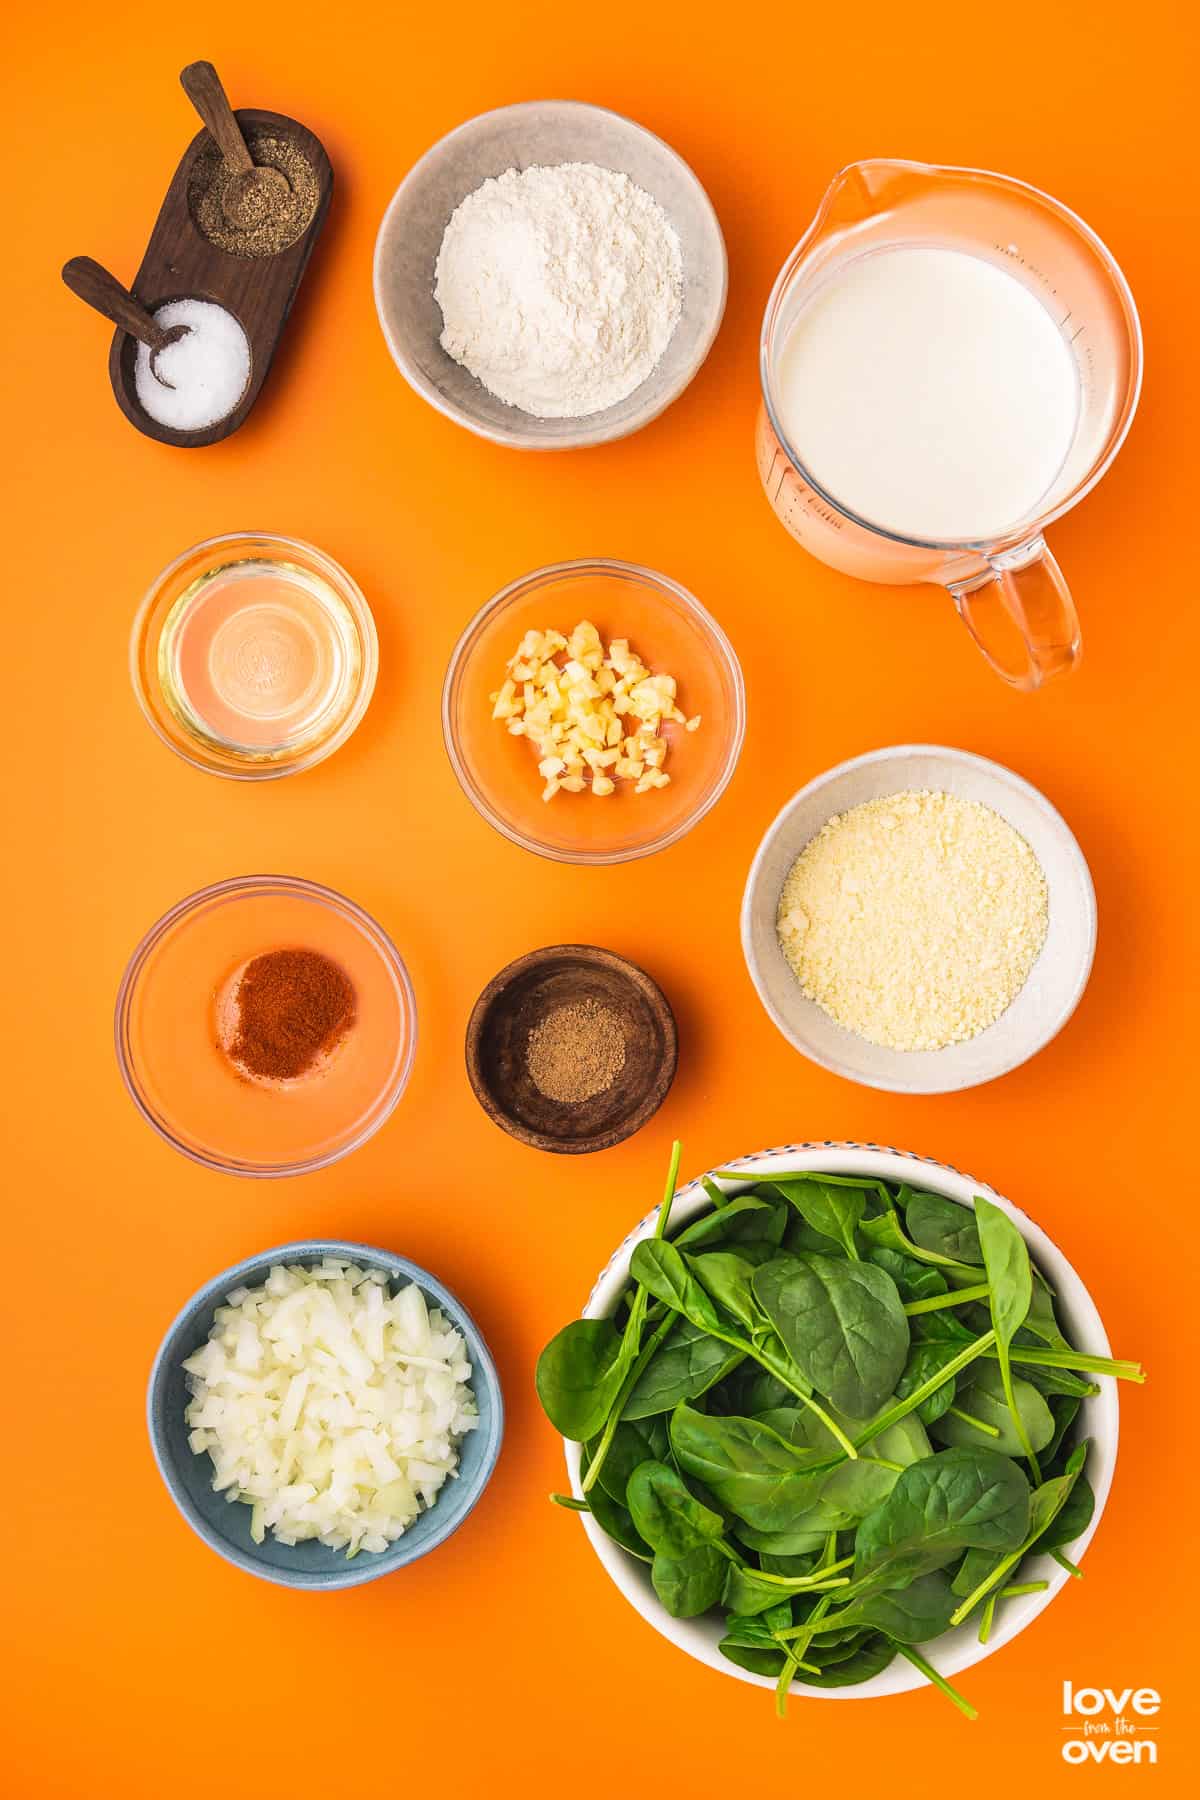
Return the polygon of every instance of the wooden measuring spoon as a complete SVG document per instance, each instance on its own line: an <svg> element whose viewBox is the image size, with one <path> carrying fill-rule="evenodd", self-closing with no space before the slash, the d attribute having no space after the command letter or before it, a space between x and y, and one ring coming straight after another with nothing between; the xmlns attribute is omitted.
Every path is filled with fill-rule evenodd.
<svg viewBox="0 0 1200 1800"><path fill-rule="evenodd" d="M223 208L231 224L242 229L251 229L289 200L292 190L285 174L277 168L255 165L239 124L214 66L205 60L190 64L180 73L181 84L217 144L233 178L223 198Z"/></svg>
<svg viewBox="0 0 1200 1800"><path fill-rule="evenodd" d="M90 257L74 257L63 266L62 277L69 289L90 306L150 349L150 369L155 378L166 388L175 386L158 373L157 358L162 351L188 333L192 327L182 324L167 328L158 325L154 318L114 276Z"/></svg>

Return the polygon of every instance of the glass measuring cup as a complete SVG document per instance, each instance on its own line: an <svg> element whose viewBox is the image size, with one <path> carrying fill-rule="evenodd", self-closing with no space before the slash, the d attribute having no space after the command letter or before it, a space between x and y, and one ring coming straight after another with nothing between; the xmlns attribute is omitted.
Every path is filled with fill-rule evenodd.
<svg viewBox="0 0 1200 1800"><path fill-rule="evenodd" d="M1013 687L1029 691L1078 662L1081 630L1069 588L1041 533L1096 486L1124 441L1138 401L1142 369L1141 332L1133 298L1121 270L1096 235L1066 207L1023 182L980 171L880 159L851 164L835 176L810 227L782 268L767 305L759 353L763 395L755 437L759 474L771 506L790 533L819 560L854 576L885 584L937 583L948 590L972 636L996 672ZM1021 281L1052 314L1072 352L1081 388L1073 442L1053 483L1030 515L989 541L950 542L901 535L858 516L817 481L788 442L778 398L778 355L799 313L817 289L851 259L872 251L917 244L969 252Z"/></svg>

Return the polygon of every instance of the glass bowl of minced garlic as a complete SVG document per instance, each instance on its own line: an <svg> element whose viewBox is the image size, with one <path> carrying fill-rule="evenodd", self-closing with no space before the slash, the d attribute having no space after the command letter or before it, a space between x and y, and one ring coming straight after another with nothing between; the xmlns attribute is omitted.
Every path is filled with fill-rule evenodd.
<svg viewBox="0 0 1200 1800"><path fill-rule="evenodd" d="M515 581L491 599L470 623L453 652L443 691L443 727L448 755L460 783L479 812L511 841L556 861L614 864L652 854L679 840L718 802L736 766L745 730L744 686L737 658L721 627L686 589L661 574L622 561L596 559L551 565Z"/></svg>
<svg viewBox="0 0 1200 1800"><path fill-rule="evenodd" d="M1068 825L1044 795L1011 770L963 750L907 744L870 753L828 770L794 795L768 829L752 864L742 904L742 943L749 971L769 1016L794 1046L826 1069L870 1087L906 1093L940 1093L972 1087L1015 1069L1049 1042L1073 1014L1090 975L1096 939L1096 901L1086 859Z"/></svg>

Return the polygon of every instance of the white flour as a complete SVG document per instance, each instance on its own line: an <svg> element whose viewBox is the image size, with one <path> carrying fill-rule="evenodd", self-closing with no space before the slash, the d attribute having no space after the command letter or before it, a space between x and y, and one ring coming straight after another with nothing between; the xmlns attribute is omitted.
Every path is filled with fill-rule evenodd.
<svg viewBox="0 0 1200 1800"><path fill-rule="evenodd" d="M460 204L447 223L436 267L434 295L443 315L442 347L502 401L540 418L574 418L596 413L626 398L652 372L671 338L682 306L682 256L679 238L660 204L626 176L585 162L509 171L487 180Z"/></svg>

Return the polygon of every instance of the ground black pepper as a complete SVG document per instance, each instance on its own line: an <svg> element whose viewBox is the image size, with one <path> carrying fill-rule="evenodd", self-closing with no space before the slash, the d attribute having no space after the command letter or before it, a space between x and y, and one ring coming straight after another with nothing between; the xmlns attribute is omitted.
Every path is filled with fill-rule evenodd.
<svg viewBox="0 0 1200 1800"><path fill-rule="evenodd" d="M286 177L290 191L279 201L274 201L260 218L243 227L232 222L225 212L225 196L236 176L214 142L205 146L194 160L188 183L188 205L195 225L205 239L227 254L250 259L280 254L300 237L313 218L319 198L318 180L310 162L291 139L252 133L246 138L253 161L260 166L276 168Z"/></svg>

